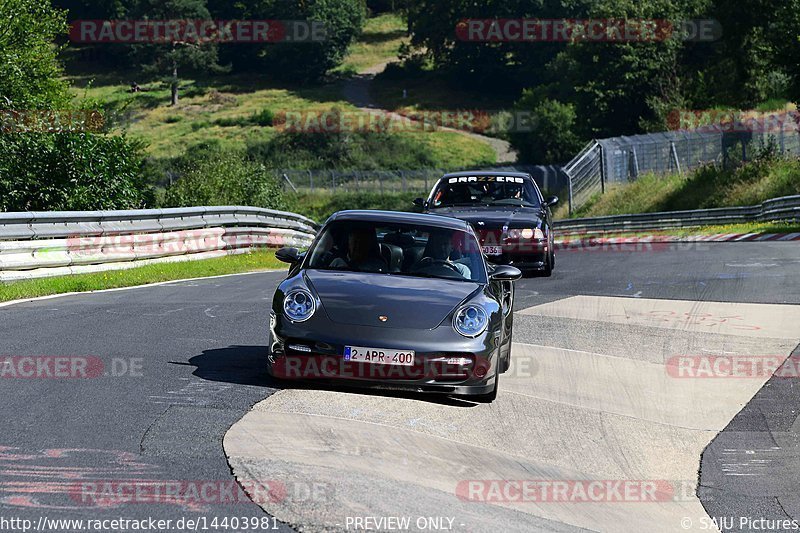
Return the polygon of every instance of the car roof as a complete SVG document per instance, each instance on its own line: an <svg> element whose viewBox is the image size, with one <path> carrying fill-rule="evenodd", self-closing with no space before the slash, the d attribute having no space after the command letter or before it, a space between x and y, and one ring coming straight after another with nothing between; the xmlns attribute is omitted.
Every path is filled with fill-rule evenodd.
<svg viewBox="0 0 800 533"><path fill-rule="evenodd" d="M328 219L328 223L335 221L359 221L380 222L404 224L417 224L464 231L470 228L469 224L465 221L450 217L438 215L407 212L372 210L346 210L335 213Z"/></svg>
<svg viewBox="0 0 800 533"><path fill-rule="evenodd" d="M533 179L529 173L513 171L495 170L490 171L462 171L444 174L441 179L454 177L477 176L506 176L528 178Z"/></svg>

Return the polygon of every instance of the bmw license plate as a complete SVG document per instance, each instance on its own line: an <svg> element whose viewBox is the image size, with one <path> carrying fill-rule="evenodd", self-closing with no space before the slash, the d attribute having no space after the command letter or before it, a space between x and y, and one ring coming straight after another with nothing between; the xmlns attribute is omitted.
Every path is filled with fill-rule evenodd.
<svg viewBox="0 0 800 533"><path fill-rule="evenodd" d="M502 255L503 251L501 246L484 246L483 245L482 250L485 255Z"/></svg>
<svg viewBox="0 0 800 533"><path fill-rule="evenodd" d="M344 353L344 360L349 361L376 364L380 364L406 366L411 366L414 364L415 352L408 350L397 350L378 348L350 346L345 346Z"/></svg>

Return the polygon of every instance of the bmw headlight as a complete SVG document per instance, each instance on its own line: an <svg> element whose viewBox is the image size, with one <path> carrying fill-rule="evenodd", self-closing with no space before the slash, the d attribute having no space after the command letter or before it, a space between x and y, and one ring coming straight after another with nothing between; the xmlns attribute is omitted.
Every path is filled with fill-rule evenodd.
<svg viewBox="0 0 800 533"><path fill-rule="evenodd" d="M293 289L285 296L283 304L284 313L292 322L302 322L308 320L314 314L316 307L315 299L309 291L305 289Z"/></svg>
<svg viewBox="0 0 800 533"><path fill-rule="evenodd" d="M456 332L466 337L475 337L483 333L487 328L489 319L487 313L484 308L478 305L466 305L458 310L455 314L453 320L453 326Z"/></svg>

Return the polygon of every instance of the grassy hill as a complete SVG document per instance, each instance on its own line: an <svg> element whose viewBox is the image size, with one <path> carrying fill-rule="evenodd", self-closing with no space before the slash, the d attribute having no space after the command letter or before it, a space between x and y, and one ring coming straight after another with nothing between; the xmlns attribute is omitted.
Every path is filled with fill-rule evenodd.
<svg viewBox="0 0 800 533"><path fill-rule="evenodd" d="M113 122L132 137L145 140L149 154L157 158L171 158L181 155L189 146L214 140L227 147L242 148L250 144L267 142L279 132L270 122L270 118L283 112L325 112L335 107L346 112L357 112L356 108L344 99L342 88L348 77L370 66L394 59L406 35L405 24L398 15L388 14L369 19L362 35L351 47L347 58L327 83L294 85L275 81L269 74L219 75L181 81L180 101L176 107L169 106L169 90L160 83L143 83L136 72L94 72L91 64L67 59L67 76L77 96L96 102ZM454 168L492 164L495 160L495 153L489 144L459 133L444 131L391 133L403 139L399 145L412 147L411 151L426 155L417 163L417 167ZM378 165L385 168L396 168L391 159L391 154L384 154ZM135 93L129 91L131 82L138 82L143 90ZM351 163L353 169L358 167L357 163Z"/></svg>

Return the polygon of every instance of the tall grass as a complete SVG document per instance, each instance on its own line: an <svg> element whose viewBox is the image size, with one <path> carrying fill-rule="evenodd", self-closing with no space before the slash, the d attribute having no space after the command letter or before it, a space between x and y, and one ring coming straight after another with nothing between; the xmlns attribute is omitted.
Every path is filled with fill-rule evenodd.
<svg viewBox="0 0 800 533"><path fill-rule="evenodd" d="M724 168L718 165L703 166L687 176L676 175L664 176L646 175L629 184L610 189L607 193L596 197L573 213L573 217L584 217L610 215L754 205L772 198L800 194L800 159L782 159L766 151L754 160L733 168ZM557 218L567 216L562 208L557 214Z"/></svg>

